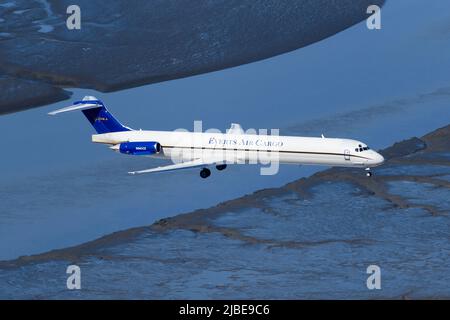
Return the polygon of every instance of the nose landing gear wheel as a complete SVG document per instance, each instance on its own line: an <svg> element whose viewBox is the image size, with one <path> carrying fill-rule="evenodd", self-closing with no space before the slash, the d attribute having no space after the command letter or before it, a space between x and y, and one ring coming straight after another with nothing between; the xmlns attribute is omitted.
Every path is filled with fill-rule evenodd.
<svg viewBox="0 0 450 320"><path fill-rule="evenodd" d="M367 168L365 169L366 171L366 176L368 177L372 177L373 174L372 173L370 169L371 168Z"/></svg>
<svg viewBox="0 0 450 320"><path fill-rule="evenodd" d="M203 168L200 172L200 174L201 178L205 179L209 177L211 175L211 171L207 168Z"/></svg>

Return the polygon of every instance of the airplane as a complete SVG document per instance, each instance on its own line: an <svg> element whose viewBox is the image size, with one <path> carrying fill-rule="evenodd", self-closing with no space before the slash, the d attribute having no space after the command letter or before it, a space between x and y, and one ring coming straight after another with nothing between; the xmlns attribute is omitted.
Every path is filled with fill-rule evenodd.
<svg viewBox="0 0 450 320"><path fill-rule="evenodd" d="M384 160L383 156L371 149L364 143L356 140L319 137L304 137L245 134L240 124L232 124L231 128L225 133L134 130L122 124L108 111L103 102L92 96L86 96L80 101L76 101L73 105L48 113L54 115L70 111L81 110L98 134L92 135L92 142L108 145L112 150L126 155L143 156L171 159L173 164L144 170L128 172L131 174L140 174L171 171L185 169L200 168L200 178L208 178L211 174L210 168L215 166L218 171L225 170L228 164L252 164L275 161L281 164L316 165L365 168L367 177L372 177L371 168L383 164Z"/></svg>

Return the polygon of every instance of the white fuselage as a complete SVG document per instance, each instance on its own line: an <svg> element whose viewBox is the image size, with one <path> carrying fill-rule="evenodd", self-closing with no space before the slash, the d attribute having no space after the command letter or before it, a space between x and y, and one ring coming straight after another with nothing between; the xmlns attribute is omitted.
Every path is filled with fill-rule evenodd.
<svg viewBox="0 0 450 320"><path fill-rule="evenodd" d="M318 165L355 167L373 167L383 163L384 159L380 154L367 148L367 145L359 141L347 139L283 136L222 133L162 131L156 131L135 130L133 131L114 132L92 135L92 142L107 144L114 146L126 142L140 142L151 141L158 142L162 147L162 152L151 156L171 159L175 162L188 161L200 158L218 158L225 157L227 163L265 163L276 160L282 164Z"/></svg>

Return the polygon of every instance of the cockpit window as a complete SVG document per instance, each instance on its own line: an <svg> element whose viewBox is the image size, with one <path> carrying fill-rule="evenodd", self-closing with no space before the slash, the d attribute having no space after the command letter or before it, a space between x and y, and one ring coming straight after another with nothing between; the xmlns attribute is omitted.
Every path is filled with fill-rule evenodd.
<svg viewBox="0 0 450 320"><path fill-rule="evenodd" d="M356 153L357 152L361 152L366 151L371 149L367 146L364 147L360 144L358 148L355 148Z"/></svg>

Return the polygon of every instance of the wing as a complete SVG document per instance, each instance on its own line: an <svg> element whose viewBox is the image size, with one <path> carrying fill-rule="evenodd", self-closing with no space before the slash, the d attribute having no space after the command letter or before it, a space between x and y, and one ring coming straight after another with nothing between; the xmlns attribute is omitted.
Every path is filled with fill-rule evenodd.
<svg viewBox="0 0 450 320"><path fill-rule="evenodd" d="M190 161L180 163L176 164L159 167L145 170L129 172L129 174L135 175L136 174L153 173L158 172L162 172L178 170L183 169L188 169L200 167L203 167L224 162L223 158L210 158L208 159L197 159Z"/></svg>

